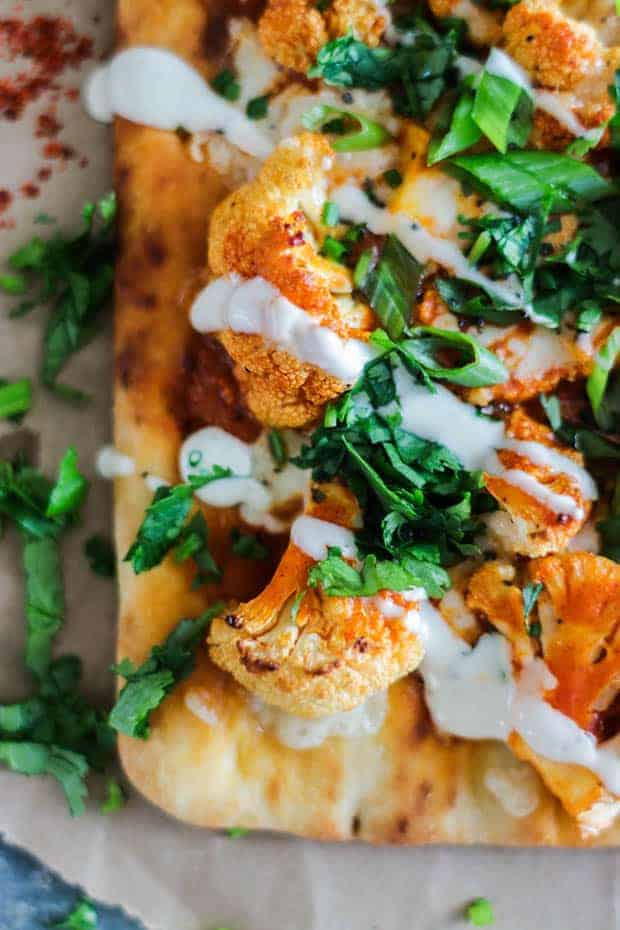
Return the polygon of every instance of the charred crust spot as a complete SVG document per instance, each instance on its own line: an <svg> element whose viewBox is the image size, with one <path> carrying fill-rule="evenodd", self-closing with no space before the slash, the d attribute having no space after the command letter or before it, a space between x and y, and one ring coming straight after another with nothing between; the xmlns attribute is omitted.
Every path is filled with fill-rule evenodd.
<svg viewBox="0 0 620 930"><path fill-rule="evenodd" d="M369 648L368 640L364 637L359 637L354 641L353 646L354 650L358 651L358 652L363 654L367 652Z"/></svg>
<svg viewBox="0 0 620 930"><path fill-rule="evenodd" d="M309 674L315 677L323 676L331 673L341 667L341 660L334 660L325 665L309 670Z"/></svg>
<svg viewBox="0 0 620 930"><path fill-rule="evenodd" d="M234 614L227 614L224 618L224 622L230 627L234 629L241 629L243 626L243 622L240 617Z"/></svg>
<svg viewBox="0 0 620 930"><path fill-rule="evenodd" d="M153 310L157 305L157 298L155 294L151 293L138 292L133 293L133 302L136 307L147 310Z"/></svg>
<svg viewBox="0 0 620 930"><path fill-rule="evenodd" d="M351 832L353 836L358 836L360 832L361 828L361 819L359 814L355 814L352 819L351 824Z"/></svg>
<svg viewBox="0 0 620 930"><path fill-rule="evenodd" d="M314 485L311 489L311 498L314 503L323 503L326 499L326 495L324 491Z"/></svg>
<svg viewBox="0 0 620 930"><path fill-rule="evenodd" d="M128 389L135 380L136 371L140 363L140 354L135 341L130 341L119 353L116 359L116 374L119 382L124 389Z"/></svg>
<svg viewBox="0 0 620 930"><path fill-rule="evenodd" d="M144 236L144 248L147 259L150 264L156 267L161 267L164 263L167 257L167 252L165 247L161 240L154 234L149 233Z"/></svg>
<svg viewBox="0 0 620 930"><path fill-rule="evenodd" d="M400 817L397 822L397 832L401 835L407 834L409 827L409 821L407 817Z"/></svg>
<svg viewBox="0 0 620 930"><path fill-rule="evenodd" d="M246 649L246 644L238 641L237 647L240 657L242 663L249 673L260 674L270 672L275 672L280 668L279 663L270 660L266 660L247 654Z"/></svg>

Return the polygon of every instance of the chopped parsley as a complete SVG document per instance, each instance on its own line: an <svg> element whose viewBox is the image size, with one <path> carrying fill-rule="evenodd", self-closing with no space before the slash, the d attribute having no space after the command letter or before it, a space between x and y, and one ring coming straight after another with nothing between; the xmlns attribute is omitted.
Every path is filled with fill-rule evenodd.
<svg viewBox="0 0 620 930"><path fill-rule="evenodd" d="M72 356L91 340L97 331L101 316L111 297L114 272L115 241L114 224L116 205L114 194L110 192L96 203L87 203L83 209L84 228L77 236L69 237L56 233L46 240L36 236L8 258L15 280L24 283L12 292L27 295L10 314L14 317L22 316L41 304L51 305L44 337L40 376L43 384L67 400L77 402L87 400L87 395L82 391L59 382L59 376ZM28 293L36 285L40 287L32 298ZM8 282L6 276L3 280L5 289Z"/></svg>
<svg viewBox="0 0 620 930"><path fill-rule="evenodd" d="M233 71L229 69L223 69L212 79L211 84L213 90L228 101L233 102L239 98L241 91L241 87L239 82Z"/></svg>
<svg viewBox="0 0 620 930"><path fill-rule="evenodd" d="M244 837L250 832L247 828L241 827L232 827L227 830L227 833L230 838L236 839Z"/></svg>
<svg viewBox="0 0 620 930"><path fill-rule="evenodd" d="M144 739L148 738L150 716L176 684L190 675L195 665L195 652L213 618L221 612L224 604L217 602L198 618L181 620L167 637L162 644L152 647L149 657L138 668L128 659L124 659L112 670L125 679L125 683L109 716L109 724L114 730L132 737Z"/></svg>
<svg viewBox="0 0 620 930"><path fill-rule="evenodd" d="M386 169L382 175L383 179L388 185L390 188L395 189L399 187L403 181L402 173L396 168Z"/></svg>
<svg viewBox="0 0 620 930"><path fill-rule="evenodd" d="M0 419L6 419L17 423L21 422L25 414L28 413L32 405L32 384L30 378L22 378L12 383L0 378Z"/></svg>
<svg viewBox="0 0 620 930"><path fill-rule="evenodd" d="M113 578L116 574L116 558L114 548L110 540L106 537L100 534L94 534L88 538L84 544L84 554L89 563L91 570L96 574L102 577L109 578Z"/></svg>
<svg viewBox="0 0 620 930"><path fill-rule="evenodd" d="M263 95L249 100L246 106L246 114L250 119L257 120L263 119L267 116L269 103L269 95Z"/></svg>
<svg viewBox="0 0 620 930"><path fill-rule="evenodd" d="M98 926L97 914L94 906L87 898L81 898L69 914L63 919L50 925L51 930L95 930Z"/></svg>
<svg viewBox="0 0 620 930"><path fill-rule="evenodd" d="M324 483L340 477L356 495L364 515L364 527L355 537L363 568L359 572L334 552L312 569L313 584L321 583L327 591L364 592L381 583L383 587L411 587L412 577L435 597L450 584L444 568L478 552L475 537L479 529L479 515L495 506L483 486L482 473L466 471L456 457L443 445L423 439L403 428L400 404L394 379L394 367L400 364L412 379L429 379L414 357L401 356L400 345L368 364L356 385L326 411L323 424L316 429L293 463L312 470L313 480Z"/></svg>
<svg viewBox="0 0 620 930"><path fill-rule="evenodd" d="M412 16L400 20L396 25L401 29L403 45L372 48L355 38L352 34L332 40L320 49L316 63L307 74L312 78L320 78L329 85L350 88L361 88L372 91L388 89L397 113L416 119L422 119L429 113L448 85L456 57L457 31L451 30L443 36L421 17Z"/></svg>
<svg viewBox="0 0 620 930"><path fill-rule="evenodd" d="M470 925L476 927L485 927L490 926L495 923L495 918L492 905L488 899L484 898L477 898L468 905L466 909L466 916Z"/></svg>

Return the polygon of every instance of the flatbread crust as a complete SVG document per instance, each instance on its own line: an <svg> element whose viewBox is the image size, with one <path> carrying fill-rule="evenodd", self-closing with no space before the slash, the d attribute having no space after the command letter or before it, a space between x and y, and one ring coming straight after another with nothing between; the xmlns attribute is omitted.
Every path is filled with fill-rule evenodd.
<svg viewBox="0 0 620 930"><path fill-rule="evenodd" d="M436 734L423 701L421 681L414 675L390 688L387 720L378 734L351 740L332 737L317 749L297 751L280 744L270 732L262 730L239 685L211 664L202 648L194 675L177 687L154 715L148 741L119 737L122 766L137 789L165 811L193 825L218 828L234 826L285 831L318 839L410 844L440 843L575 846L588 845L532 769L530 788L538 792L538 805L526 816L513 816L486 785L490 772L510 780L519 764L507 748L492 742L473 743ZM120 252L116 290L115 381L115 444L138 462L138 469L172 481L178 480L176 461L182 436L175 411L186 360L189 331L186 311L204 272L208 215L226 189L209 165L192 161L180 137L118 121L116 127L116 188L119 196ZM120 610L117 656L142 662L153 644L160 642L183 616L196 616L205 606L204 592L191 592L185 568L170 561L138 577L126 563L120 565ZM201 0L119 0L118 44L155 44L174 50L206 74L210 67L203 51L208 13ZM209 516L212 549L226 567L223 581L208 594L248 598L265 584L265 567L229 556L228 541L236 511L214 510ZM116 546L122 555L133 539L151 495L138 474L115 482ZM619 824L593 842L600 846L620 844Z"/></svg>

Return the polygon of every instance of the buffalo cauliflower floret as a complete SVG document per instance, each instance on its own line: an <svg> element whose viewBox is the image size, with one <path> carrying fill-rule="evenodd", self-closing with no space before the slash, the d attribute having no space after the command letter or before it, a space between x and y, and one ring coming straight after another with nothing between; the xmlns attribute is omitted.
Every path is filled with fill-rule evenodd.
<svg viewBox="0 0 620 930"><path fill-rule="evenodd" d="M554 0L523 0L509 10L503 24L503 33L505 49L518 63L528 71L535 83L546 87L563 90L570 90L593 70L598 68L602 55L602 47L592 27L566 16Z"/></svg>
<svg viewBox="0 0 620 930"><path fill-rule="evenodd" d="M369 696L385 689L394 681L416 668L422 657L422 641L404 620L417 611L417 605L397 593L383 592L384 599L389 602L389 610L376 598L327 596L321 589L308 587L308 572L315 562L291 541L272 580L260 595L251 601L230 608L212 623L208 639L211 658L245 687L267 703L304 717L315 717L353 709ZM327 501L309 508L313 516L351 526L357 506L349 492L335 486L322 485Z"/></svg>
<svg viewBox="0 0 620 930"><path fill-rule="evenodd" d="M280 65L305 74L314 62L320 49L329 39L342 36L352 31L357 38L371 46L377 45L386 27L386 20L372 0L334 0L323 14L311 0L270 0L259 22L259 35L266 52Z"/></svg>
<svg viewBox="0 0 620 930"><path fill-rule="evenodd" d="M545 691L545 700L580 726L602 740L613 737L618 727L614 712L614 703L620 687L620 566L603 557L583 552L567 552L534 561L520 568L501 562L487 563L470 579L467 596L467 605L511 640L515 662L524 667L535 655L543 659L552 676L550 688ZM580 766L550 761L535 753L519 735L511 734L509 742L515 754L533 765L547 786L576 820L583 835L594 835L613 821L620 810L620 799L609 793L593 773ZM543 585L528 618L524 615L523 589L527 583Z"/></svg>
<svg viewBox="0 0 620 930"><path fill-rule="evenodd" d="M374 327L374 317L370 310L352 300L352 274L346 268L319 255L315 235L327 188L327 172L331 164L331 148L323 136L304 134L281 144L265 163L257 178L231 194L215 210L211 220L208 258L211 272L217 276L236 273L245 278L260 276L276 287L283 296L344 338L365 339ZM250 410L264 424L281 427L301 427L316 420L326 402L340 394L346 388L342 382L315 365L303 362L259 336L225 330L217 335L236 366L235 372Z"/></svg>
<svg viewBox="0 0 620 930"><path fill-rule="evenodd" d="M433 14L439 18L455 17L465 21L468 29L468 38L476 45L492 46L498 43L501 36L502 11L488 9L472 0L430 0L429 5Z"/></svg>
<svg viewBox="0 0 620 930"><path fill-rule="evenodd" d="M519 450L508 448L497 452L503 470L497 474L485 474L485 486L502 508L485 519L491 545L506 553L539 557L561 550L582 527L591 509L592 501L586 498L572 476L547 465L536 464L527 457L527 448ZM557 443L552 431L532 419L520 410L515 410L507 420L507 434L511 439L542 444L581 465L583 460L580 454ZM541 492L563 497L571 507L565 512L558 513L554 506L529 491L527 481L535 479Z"/></svg>
<svg viewBox="0 0 620 930"><path fill-rule="evenodd" d="M316 58L318 52L328 39L326 26L322 15L309 0L270 0L259 22L259 37L267 53L280 65L305 74Z"/></svg>

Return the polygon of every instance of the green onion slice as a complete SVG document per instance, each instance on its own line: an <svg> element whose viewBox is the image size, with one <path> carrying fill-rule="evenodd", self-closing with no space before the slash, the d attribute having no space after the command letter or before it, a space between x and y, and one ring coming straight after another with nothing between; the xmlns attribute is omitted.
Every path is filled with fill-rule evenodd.
<svg viewBox="0 0 620 930"><path fill-rule="evenodd" d="M346 132L332 141L332 148L337 152L347 152L362 151L380 147L392 139L391 134L380 124L369 119L362 114L338 109L324 104L318 104L302 114L301 121L304 128L314 131L329 131L329 124L337 122L345 127L349 122L357 123L360 128L356 131Z"/></svg>

